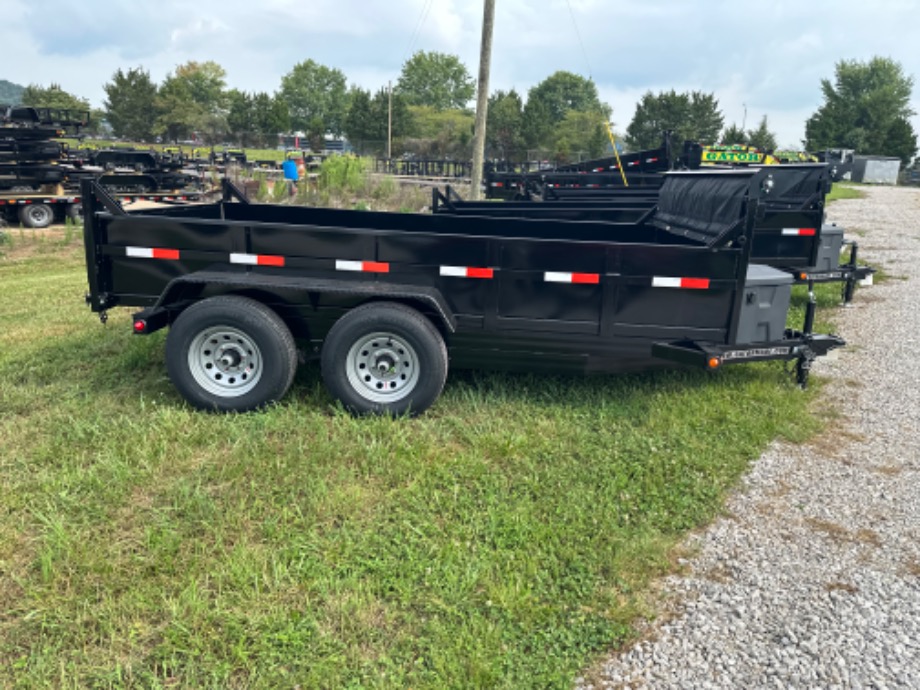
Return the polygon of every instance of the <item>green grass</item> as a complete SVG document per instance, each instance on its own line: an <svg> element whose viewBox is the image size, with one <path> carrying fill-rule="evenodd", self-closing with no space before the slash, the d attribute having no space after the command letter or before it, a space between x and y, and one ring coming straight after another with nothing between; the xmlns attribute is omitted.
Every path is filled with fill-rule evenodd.
<svg viewBox="0 0 920 690"><path fill-rule="evenodd" d="M825 201L828 203L841 199L856 199L865 197L865 192L852 184L840 182L835 182L830 193L826 195Z"/></svg>
<svg viewBox="0 0 920 690"><path fill-rule="evenodd" d="M726 492L772 438L804 439L820 425L807 408L815 393L798 390L779 364L730 367L716 375L678 371L595 378L453 372L440 401L421 419L352 419L331 402L312 363L304 366L285 402L259 414L211 415L190 410L164 375L164 335L132 337L128 310L114 310L104 327L82 303L85 284L79 238L11 231L0 263L0 687L365 688L569 688L578 672L633 635L629 623L650 607L649 580L674 569L674 545L719 512Z"/></svg>

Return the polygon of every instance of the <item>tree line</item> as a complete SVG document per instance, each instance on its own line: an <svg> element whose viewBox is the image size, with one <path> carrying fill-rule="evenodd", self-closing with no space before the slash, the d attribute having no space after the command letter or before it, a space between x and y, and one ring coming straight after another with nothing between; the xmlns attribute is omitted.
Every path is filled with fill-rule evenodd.
<svg viewBox="0 0 920 690"><path fill-rule="evenodd" d="M303 131L307 145L318 151L326 135L345 136L362 154L383 154L390 129L395 152L435 157L469 158L474 117L469 105L475 93L475 81L457 56L420 50L405 62L395 85L372 91L348 84L345 73L307 58L282 76L279 89L273 93L249 92L227 87L225 70L214 61L189 62L179 66L157 85L143 67L116 71L105 85L104 109L93 113L93 122L106 121L115 136L141 142L186 140L195 137L210 145L230 140L244 146L275 146L280 133ZM528 90L525 98L514 89L490 94L487 133L487 157L514 160L547 159L562 162L600 156L609 146L607 127L613 108L601 101L592 79L559 70ZM865 62L843 60L836 65L835 81L821 80L823 103L806 123L805 149L850 148L862 153L896 156L907 162L917 153L917 139L909 118L914 114L909 105L914 80L893 60L877 57ZM733 123L727 127L717 99L711 92L645 92L622 138L629 151L658 147L664 130L673 130L675 141L752 145L769 152L778 146L765 114L756 128L747 130ZM53 84L47 88L31 85L23 93L24 104L88 109L88 103Z"/></svg>

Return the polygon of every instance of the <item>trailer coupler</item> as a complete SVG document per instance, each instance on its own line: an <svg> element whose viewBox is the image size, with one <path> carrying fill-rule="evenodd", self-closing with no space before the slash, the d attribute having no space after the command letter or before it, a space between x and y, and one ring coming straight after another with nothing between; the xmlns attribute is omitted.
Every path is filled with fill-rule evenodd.
<svg viewBox="0 0 920 690"><path fill-rule="evenodd" d="M806 387L812 363L818 357L823 356L832 350L844 346L846 342L838 336L829 334L808 334L788 329L783 340L769 342L731 345L702 343L687 340L668 343L657 343L652 345L652 356L682 364L714 371L725 365L749 362L778 360L783 361L794 361L796 366L796 381L802 388Z"/></svg>

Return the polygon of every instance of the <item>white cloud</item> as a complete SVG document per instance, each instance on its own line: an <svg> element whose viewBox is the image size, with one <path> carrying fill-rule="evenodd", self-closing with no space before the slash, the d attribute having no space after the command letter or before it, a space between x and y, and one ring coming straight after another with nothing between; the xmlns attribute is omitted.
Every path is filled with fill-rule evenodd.
<svg viewBox="0 0 920 690"><path fill-rule="evenodd" d="M502 0L497 7L492 63L491 88L527 90L560 68L594 78L602 97L614 107L614 119L624 131L643 92L673 89L715 92L728 123L741 124L746 106L748 127L754 127L765 114L782 144L797 144L804 135L804 121L821 104L820 79L832 78L836 61L884 55L900 62L907 74L920 75L920 3L916 0L839 0L835 2L706 0L542 0ZM237 0L160 0L156 3L139 3L134 0L95 0L79 4L68 0L4 0L4 53L16 58L6 62L0 77L21 84L55 82L101 106L104 86L116 69L144 66L156 81L187 60L214 60L226 68L228 85L247 90L274 91L292 66L308 58L343 71L351 83L375 90L398 77L402 64L417 49L457 54L476 75L483 5L467 0L263 0L256 2ZM920 93L913 108L920 112Z"/></svg>

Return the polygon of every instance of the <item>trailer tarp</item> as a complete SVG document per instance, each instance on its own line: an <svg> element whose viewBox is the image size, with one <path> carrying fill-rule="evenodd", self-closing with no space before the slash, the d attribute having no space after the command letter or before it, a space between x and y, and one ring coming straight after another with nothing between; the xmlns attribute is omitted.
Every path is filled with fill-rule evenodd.
<svg viewBox="0 0 920 690"><path fill-rule="evenodd" d="M658 208L650 222L662 230L714 246L730 231L737 226L751 181L751 174L729 172L709 175L707 179L700 179L699 173L683 174L668 174L659 194Z"/></svg>

